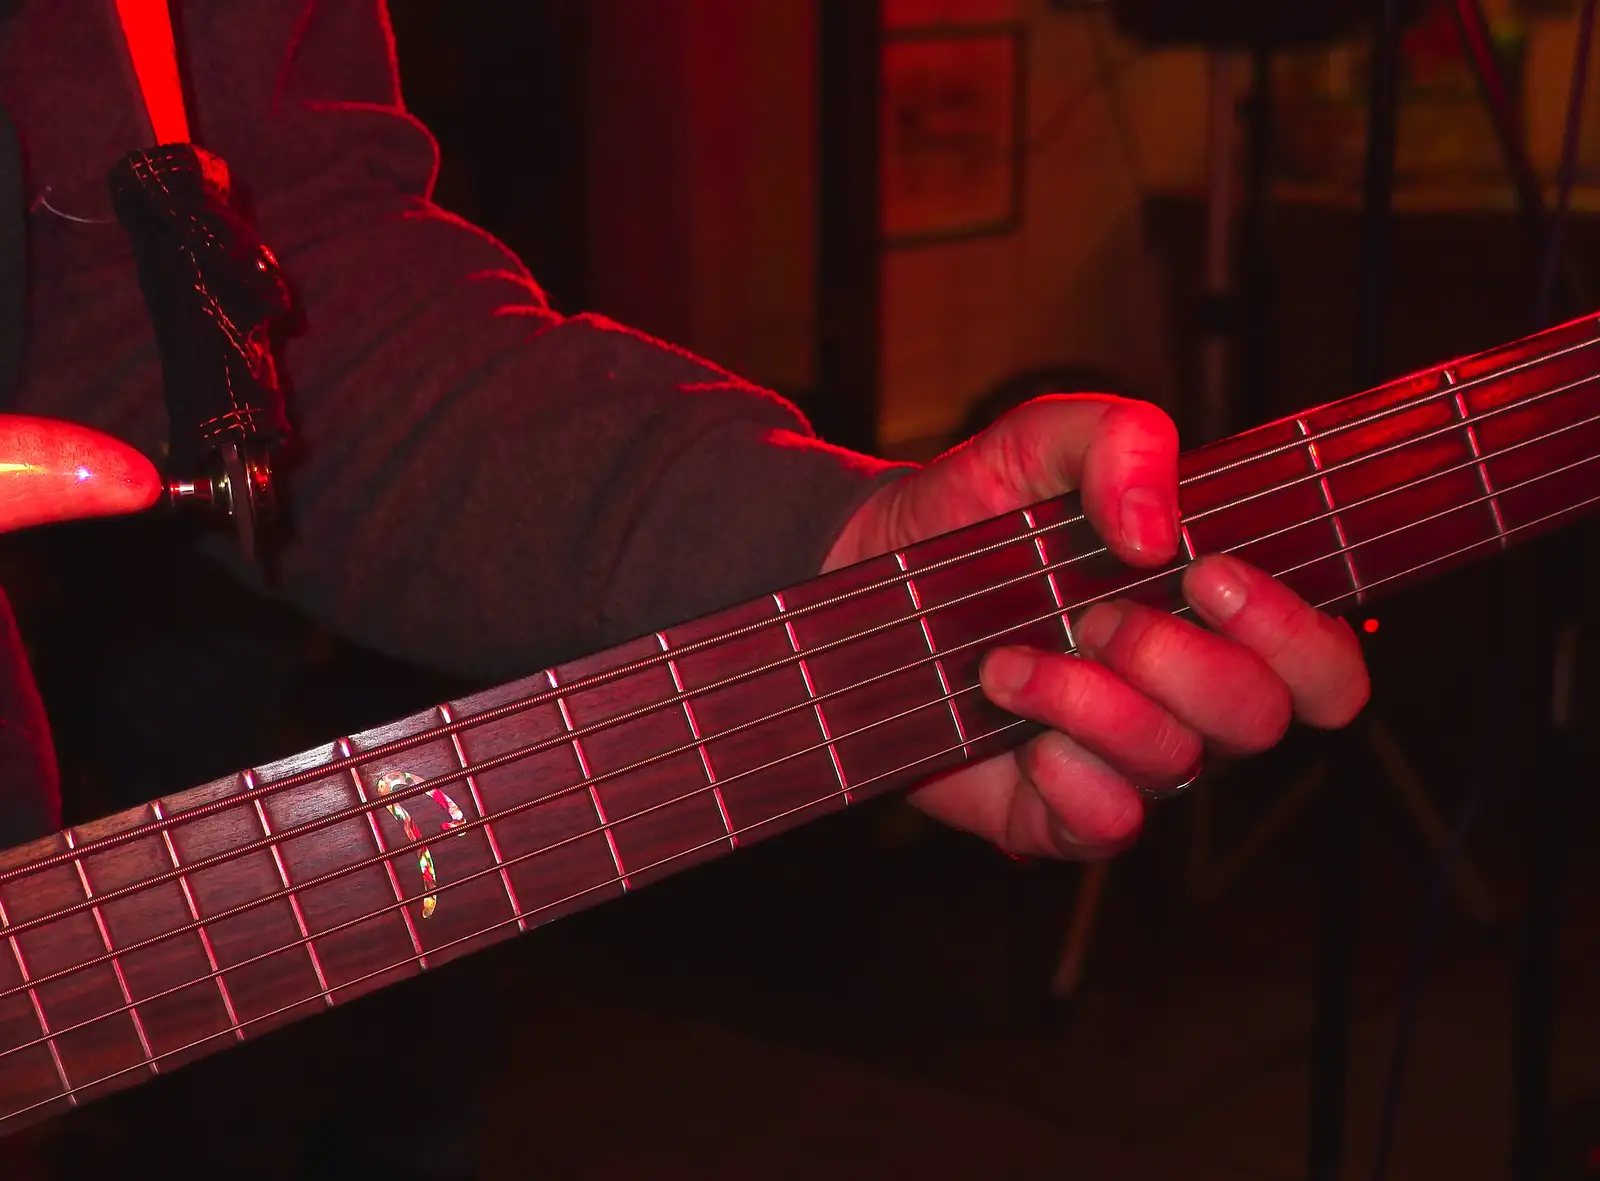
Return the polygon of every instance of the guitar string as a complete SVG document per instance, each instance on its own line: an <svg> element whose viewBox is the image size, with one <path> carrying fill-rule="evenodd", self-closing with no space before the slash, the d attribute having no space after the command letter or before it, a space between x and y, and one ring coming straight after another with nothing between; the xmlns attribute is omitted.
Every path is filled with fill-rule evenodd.
<svg viewBox="0 0 1600 1181"><path fill-rule="evenodd" d="M982 557L995 550L1086 522L1083 513L911 570L903 571L817 602L661 652L512 701L250 789L245 793L201 805L182 814L189 821L197 820L234 805L292 789L303 784L446 737L602 685L785 622ZM1180 489L1283 453L1304 449L1328 437L1382 421L1569 356L1600 343L1600 338L1592 338L1512 364L1487 374L1304 435L1179 480ZM1592 375L1444 425L1203 510L1181 521L1191 523L1298 485L1312 483L1403 448L1467 428L1492 417L1521 410L1594 380ZM679 703L677 698L649 703L551 743L551 748ZM160 824L149 823L84 844L79 852L86 856L163 831ZM73 858L64 851L0 873L0 885L26 873L65 863ZM1424 376L1448 374L1452 365L1443 365L1370 392L1375 395ZM1258 432L1317 415L1315 410L1262 426ZM1581 323L1600 323L1591 316L1551 330L1554 335ZM1086 561L1108 552L1104 546L1077 556ZM731 679L750 679L769 670L757 667Z"/></svg>
<svg viewBox="0 0 1600 1181"><path fill-rule="evenodd" d="M689 801L747 776L763 773L778 765L822 750L833 744L851 739L883 725L891 724L915 713L945 705L958 697L981 687L975 682L955 691L906 709L890 717L879 719L845 734L835 735L803 749L790 752L779 758L663 801L618 820L575 835L463 876L436 889L437 894L504 871L522 862L552 853L565 846L632 822L659 811ZM123 956L134 954L166 940L227 920L247 911L318 887L339 877L377 865L408 850L408 846L394 848L321 876L256 899L164 933L37 979L0 993L0 1001L47 985ZM239 970L253 963L305 945L317 939L324 939L410 904L411 899L401 899L373 911L367 912L306 937L269 950L202 977L198 977L167 991L177 991L231 971ZM1405 577L1481 548L1500 544L1501 534L1493 535L1369 583L1361 591L1351 590L1316 604L1320 608ZM1463 505L1453 507L1356 544L1352 548L1421 527L1430 521L1515 490L1534 482L1542 476L1507 487ZM1561 509L1506 531L1507 535L1535 528L1562 515L1574 512L1600 500L1598 496ZM968 643L962 647L987 642L1002 635L1048 620L1059 620L1071 607L1060 611L1048 613ZM501 820L515 810L538 805L558 797L554 794L542 800L529 801L493 816L480 817L462 828L474 827ZM81 1024L89 1024L141 1004L147 1004L167 993L159 993L102 1014ZM41 1037L23 1046L0 1052L0 1060L9 1054L71 1031L61 1030ZM1341 556L1341 551L1334 551L1280 573L1279 577L1303 566ZM749 829L740 829L730 833L726 831L698 849L726 841ZM653 864L640 869L631 870L613 880L622 881L624 877L644 873L654 868ZM985 735L956 745L969 748L993 735ZM562 905L565 899L519 915L523 919L549 906ZM878 776L845 789L852 791L876 781ZM563 794L587 785L579 784L558 794ZM769 824L780 817L761 820L758 824ZM1592 460L1566 465L1566 470ZM1185 606L1173 614L1181 614L1190 610ZM815 801L801 807L816 806ZM187 866L184 872L193 872ZM1177 571L1167 571L1168 576ZM600 886L611 884L603 881Z"/></svg>
<svg viewBox="0 0 1600 1181"><path fill-rule="evenodd" d="M81 845L75 854L64 850L0 872L0 884L165 831L174 823L195 821L235 806L280 793L552 701L568 699L589 688L654 667L885 588L897 586L982 557L997 550L1086 522L1082 513L994 542L765 619L708 637L449 722L204 804L161 822L146 823ZM1592 375L1440 426L1182 518L1180 524L1188 524L1296 485L1312 483L1390 453L1473 426L1489 418L1526 409L1543 400L1571 391L1597 379ZM866 636L916 621L921 611L739 673L697 689L661 699L547 740L538 750L553 749L679 704L692 695L710 693L817 656ZM1358 425L1371 424L1534 365L1546 363L1600 342L1592 340L1532 359L1485 376L1298 439L1275 450L1286 453ZM1473 467L1562 431L1590 424L1590 418L1478 457L1429 477ZM1353 510L1400 489L1391 489L1275 531L1280 533ZM1273 453L1268 451L1232 462L1179 482L1192 483L1254 462ZM1041 571L1030 571L1029 577L1102 556L1109 551L1102 545ZM316 826L324 827L370 810L366 808L322 818ZM402 801L426 790L421 788L396 794ZM476 769L431 782L455 782ZM315 829L308 827L283 833L285 839ZM1268 534L1231 548L1241 548L1276 535ZM528 748L516 757L528 757L539 751Z"/></svg>
<svg viewBox="0 0 1600 1181"><path fill-rule="evenodd" d="M481 939L539 913L564 906L597 891L620 885L624 878L650 873L682 858L722 845L726 840L784 820L883 781L896 778L923 765L978 746L1011 731L1030 724L1026 719L1018 719L961 741L883 773L759 821L666 856L558 899L430 948L422 955L409 955L319 993L299 999L238 1023L238 1030L271 1019L332 993L350 990L390 972L418 963L427 956L435 956L475 939ZM147 1070L151 1065L224 1037L235 1036L235 1026L231 1026L87 1082L76 1084L68 1089L0 1118L0 1124L64 1100L127 1074ZM1367 590L1414 575L1482 547L1497 544L1501 538L1497 535L1414 565L1368 585ZM114 1016L123 1011L154 1000L153 996L10 1050L0 1052L0 1060L15 1053ZM1506 535L1533 529L1600 502L1600 494L1507 530ZM243 963L187 981L169 993L197 985L247 965ZM334 933L332 929L298 941L266 954L275 955ZM1314 604L1319 610L1357 594L1352 590ZM508 865L540 855L537 850L503 864ZM439 887L439 893L466 883L465 879ZM492 866L475 876L498 872L501 866ZM917 708L928 708L943 702L931 702ZM695 794L711 790L708 785ZM366 915L360 922L376 916Z"/></svg>
<svg viewBox="0 0 1600 1181"><path fill-rule="evenodd" d="M1026 723L1019 719L977 737L925 756L864 781L851 791L904 774L962 749L964 745L986 741ZM31 1111L62 1101L85 1090L102 1085L125 1074L149 1069L149 1060L76 1085L51 1097L0 1117L0 1126ZM757 828L776 823L844 796L846 792L841 789L756 823L734 831L733 836L743 835ZM347 991L384 974L415 964L422 958L413 954L386 966L366 973L329 989L328 993ZM725 833L714 840L662 857L646 866L628 871L629 877L654 871L675 861L725 842L729 834ZM566 905L596 891L620 884L624 875L619 875L524 913L522 917ZM452 940L429 950L425 955L436 955L514 924L516 917ZM240 1028L272 1019L307 1003L319 1000L324 994L320 992L240 1022ZM201 1038L154 1056L152 1060L157 1063L169 1057L184 1053L219 1037L233 1035L234 1026ZM78 1029L116 1014L110 1012L71 1028ZM188 987L205 982L209 977L201 976L181 987ZM0 1052L0 1060L15 1051Z"/></svg>
<svg viewBox="0 0 1600 1181"><path fill-rule="evenodd" d="M468 823L462 829L478 827L503 820L519 811L556 801L568 795L585 791L591 786L631 773L651 764L695 750L700 744L718 741L740 731L767 724L785 714L801 712L840 695L858 690L876 682L949 657L971 647L1060 616L1052 613L1012 624L997 632L942 649L912 662L818 696L799 701L781 709L700 738L696 741L662 751L645 759L579 782L553 793L532 799ZM215 855L106 893L100 902L113 902L146 889L177 880L185 874L195 874L250 853L267 849L274 845L376 811L371 804L355 806L321 817L295 828L289 828ZM1406 530L1420 527L1440 518L1512 493L1525 486L1560 475L1592 461L1592 457L1570 463L1465 502L1453 505L1380 534L1365 538L1352 546L1340 547L1278 572L1279 578L1309 566L1341 556L1363 546L1373 545ZM540 751L566 745L572 736L568 735L552 743L532 745L510 751L467 768L426 780L415 794L530 757ZM1586 420L1546 432L1501 450L1438 472L1434 472L1364 499L1374 502L1458 470L1464 469L1577 428L1592 420ZM1067 563L1058 563L1039 568L919 612L923 616L984 596L1006 586L1033 580ZM1106 598L1110 598L1181 573L1184 566L1166 567L1133 583L1122 584L1091 598L1081 600L1064 608L1069 612ZM87 909L87 903L81 902L31 919L3 927L6 934L19 934ZM302 884L296 889L309 889L344 873L355 872L384 859L380 857L353 864ZM408 852L427 843L427 837L419 841L396 846L388 851L392 856ZM1325 513L1324 517L1351 510L1362 502L1353 502L1343 508ZM168 818L170 823L181 823L191 818L190 812ZM1257 538L1238 543L1229 549L1243 548L1261 540ZM1313 523L1304 521L1274 532L1281 533ZM183 933L179 930L155 937L150 942ZM909 620L893 620L887 626L901 626ZM687 698L709 690L700 689L683 695ZM32 872L42 871L40 864L25 867ZM121 955L130 953L143 944L121 950ZM267 897L255 901L262 904L273 900ZM229 797L237 802L243 797ZM845 637L849 642L858 637ZM750 773L764 769L755 767ZM371 761L368 754L362 761ZM219 916L207 921L218 921Z"/></svg>
<svg viewBox="0 0 1600 1181"><path fill-rule="evenodd" d="M789 714L805 712L832 699L961 653L965 650L1046 621L1059 621L1060 615L1054 612L1016 622L996 631L946 648L819 695L813 694L784 707L662 751L648 757L498 811L459 826L460 831L487 826L520 812L565 798L671 758L696 751L701 744L720 741L738 733L767 724ZM287 828L152 877L103 894L101 901L111 903L180 878L185 874L196 874L254 852L264 851L287 840L306 835L377 811L371 804L359 804L323 816L293 828ZM1472 499L1452 505L1379 534L1366 537L1353 546L1339 547L1279 571L1277 577L1281 578L1318 563L1335 559L1360 547L1377 544L1408 529L1412 529L1516 491L1528 485L1559 476L1593 461L1593 457L1578 460ZM421 782L416 794L446 786L470 775L478 775L527 758L571 741L568 735L553 743L534 743ZM1477 459L1417 478L1344 507L1229 547L1238 549L1371 502L1406 491L1443 476L1478 464ZM1055 563L980 588L919 612L921 617L983 597L1010 586L1033 581L1068 563ZM1068 612L1181 574L1185 565L1170 566L1130 583L1122 583L1091 598L1081 599L1063 609ZM7 933L20 934L89 908L85 901L16 924L0 926ZM382 856L361 860L302 883L297 889L309 889L384 861ZM1495 453L1492 457L1551 438L1584 424L1576 423L1541 434ZM424 837L388 848L389 855L399 855L426 846L431 838ZM183 932L180 928L121 950L120 954L128 954ZM273 900L269 895L206 920L210 923ZM704 688L680 694L686 701L709 690ZM894 620L873 630L902 626L905 621ZM174 824L184 822L189 813L181 813L169 819ZM766 769L759 767L740 774L737 778ZM844 638L851 643L864 633ZM836 741L850 736L834 736Z"/></svg>

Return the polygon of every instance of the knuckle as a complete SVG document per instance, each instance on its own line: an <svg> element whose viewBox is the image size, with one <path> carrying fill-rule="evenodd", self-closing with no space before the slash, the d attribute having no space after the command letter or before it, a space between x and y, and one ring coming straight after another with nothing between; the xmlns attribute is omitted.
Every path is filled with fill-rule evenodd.
<svg viewBox="0 0 1600 1181"><path fill-rule="evenodd" d="M1250 709L1241 712L1241 723L1234 743L1249 753L1258 753L1271 748L1284 738L1295 716L1295 704L1289 687L1274 677L1256 697Z"/></svg>
<svg viewBox="0 0 1600 1181"><path fill-rule="evenodd" d="M1269 683L1269 688L1263 693L1250 717L1250 744L1257 751L1264 751L1281 743L1294 720L1294 696L1287 685L1275 677Z"/></svg>
<svg viewBox="0 0 1600 1181"><path fill-rule="evenodd" d="M1179 440L1175 422L1166 412L1152 403L1134 399L1114 398L1108 412L1115 427L1127 430L1145 439L1148 447L1162 454L1176 454Z"/></svg>
<svg viewBox="0 0 1600 1181"><path fill-rule="evenodd" d="M1126 615L1118 629L1108 654L1114 668L1137 686L1149 686L1160 678L1163 668L1171 664L1181 641L1181 633L1175 620L1134 604L1128 604Z"/></svg>
<svg viewBox="0 0 1600 1181"><path fill-rule="evenodd" d="M1073 747L1063 736L1051 733L1046 733L1025 744L1017 754L1019 767L1027 781L1035 785L1052 785L1070 771Z"/></svg>
<svg viewBox="0 0 1600 1181"><path fill-rule="evenodd" d="M1073 721L1084 717L1093 706L1096 693L1096 671L1086 662L1078 659L1066 658L1050 661L1049 687L1046 692L1051 719L1057 723L1058 728L1070 728Z"/></svg>
<svg viewBox="0 0 1600 1181"><path fill-rule="evenodd" d="M1203 740L1190 729L1169 718L1161 720L1149 745L1149 755L1157 769L1176 776L1186 773L1200 761L1204 752Z"/></svg>

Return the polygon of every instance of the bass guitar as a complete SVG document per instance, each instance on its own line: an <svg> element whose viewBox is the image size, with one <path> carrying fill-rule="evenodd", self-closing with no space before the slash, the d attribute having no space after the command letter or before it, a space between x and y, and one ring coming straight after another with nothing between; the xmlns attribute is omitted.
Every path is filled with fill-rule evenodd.
<svg viewBox="0 0 1600 1181"><path fill-rule="evenodd" d="M1342 612L1564 524L1600 501L1600 316L1591 315L1507 346L1455 361L1187 453L1181 461L1182 552L1166 569L1133 571L1109 557L1072 496L1038 504L468 697L0 853L0 1135L403 980L507 938L881 793L899 789L1022 742L1036 727L989 705L977 686L977 665L986 648L1012 642L1070 652L1079 613L1112 596L1180 612L1179 579L1188 560L1226 550L1276 575L1311 603ZM164 493L157 472L134 450L77 426L0 416L0 530L150 508Z"/></svg>

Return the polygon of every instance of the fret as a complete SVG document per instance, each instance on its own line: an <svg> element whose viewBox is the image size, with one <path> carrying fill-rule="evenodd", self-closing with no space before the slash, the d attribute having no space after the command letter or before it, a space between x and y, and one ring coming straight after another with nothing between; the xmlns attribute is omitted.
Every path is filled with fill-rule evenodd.
<svg viewBox="0 0 1600 1181"><path fill-rule="evenodd" d="M997 749L974 740L1016 719L989 701L978 687L980 662L987 650L1004 645L1021 645L1051 651L1071 650L1074 624L1069 608L1086 594L1127 584L1137 578L1096 552L1104 548L1080 513L1074 497L1046 503L913 546L895 559L914 579L921 632L941 655L936 696L949 699L943 710L953 719L960 759L974 760ZM933 731L929 720L916 747L921 750L938 749L947 744L946 736ZM940 565L951 555L974 550L982 555L958 566Z"/></svg>
<svg viewBox="0 0 1600 1181"><path fill-rule="evenodd" d="M835 734L820 715L816 693L809 687L786 627L785 611L771 597L764 597L663 633L675 657L677 693L691 695L696 730L716 772L727 827L740 847L759 841L811 816L847 806L839 765L829 750ZM712 648L697 649L702 638L721 635L732 637Z"/></svg>
<svg viewBox="0 0 1600 1181"><path fill-rule="evenodd" d="M1456 413L1462 424L1462 432L1473 458L1477 460L1476 469L1480 486L1491 511L1500 548L1504 550L1509 545L1504 519L1494 485L1485 463L1476 428L1471 420L1472 416L1462 391L1455 389L1452 400ZM1458 386L1458 379L1453 370L1447 368L1441 371L1444 379L1450 387Z"/></svg>
<svg viewBox="0 0 1600 1181"><path fill-rule="evenodd" d="M366 816L376 852L384 856L384 867L395 901L401 904L399 910L412 946L418 967L425 970L429 967L427 956L420 938L397 873L392 860L386 856L388 852L378 820L379 807L373 807L358 769L351 767L348 772L353 787L360 801L368 807ZM348 739L340 738L335 745L342 757L349 758L354 751Z"/></svg>
<svg viewBox="0 0 1600 1181"><path fill-rule="evenodd" d="M110 965L145 1059L145 1063L152 1075L160 1072L150 1045L150 1041L128 985L121 960L117 955L103 915L98 906L91 906L90 911L105 951L110 955ZM82 887L85 899L92 900L94 895L82 858L73 858L72 863ZM74 833L69 829L61 833L69 850L76 848Z"/></svg>
<svg viewBox="0 0 1600 1181"><path fill-rule="evenodd" d="M294 917L295 923L316 979L321 998L328 1007L333 1007L334 1001L327 977L312 941L299 898L291 885L286 865L279 844L274 842L268 847ZM273 835L271 826L261 802L258 798L253 804L263 832L269 838ZM247 787L253 788L255 784L253 773L244 772Z"/></svg>
<svg viewBox="0 0 1600 1181"><path fill-rule="evenodd" d="M496 840L516 900L512 914L521 916L529 930L579 908L625 893L609 833L597 810L588 750L574 745L571 712L560 709L560 692L547 674L541 673L451 704L451 713L460 723L461 756L448 752L457 768L462 757L474 771L482 815L492 817ZM495 718L497 708L542 696L540 705ZM590 890L579 904L564 902L578 890ZM498 904L503 909L511 897L497 887ZM441 901L441 912L430 923L451 920ZM536 753L510 757L532 746L540 747ZM489 715L489 720L472 722L474 715ZM484 861L494 867L492 852Z"/></svg>
<svg viewBox="0 0 1600 1181"><path fill-rule="evenodd" d="M1456 406L1456 395L1467 391L1449 380L1461 376L1439 366L1353 400L1308 413L1302 421L1319 439L1317 445L1346 551L1344 556L1357 572L1357 604L1370 601L1370 588L1381 581L1388 592L1399 588L1395 579L1414 565L1419 555L1446 553L1484 543L1498 544L1500 530L1490 503L1485 500L1476 469L1479 459L1466 438Z"/></svg>
<svg viewBox="0 0 1600 1181"><path fill-rule="evenodd" d="M584 780L588 785L588 793L615 867L618 879L624 892L632 888L632 881L624 868L615 833L598 789L593 782L593 772L580 740L574 736L569 741ZM562 721L569 734L575 733L576 728L566 698L558 694L556 701ZM555 671L551 670L546 673L552 688L558 688Z"/></svg>
<svg viewBox="0 0 1600 1181"><path fill-rule="evenodd" d="M1592 319L1561 329L1579 344L1547 358L1526 362L1510 375L1471 384L1469 375L1482 373L1483 362L1470 360L1460 365L1463 388L1460 392L1468 413L1476 420L1473 427L1503 529L1522 540L1566 519L1564 510L1585 500L1595 479L1595 458L1600 452L1600 386L1594 375L1600 352Z"/></svg>
<svg viewBox="0 0 1600 1181"><path fill-rule="evenodd" d="M1260 569L1274 571L1295 570L1288 584L1311 602L1349 593L1351 584L1320 488L1320 478L1303 446L1305 438L1294 419L1264 425L1237 437L1219 441L1180 457L1180 504L1191 543L1198 554L1228 551Z"/></svg>
<svg viewBox="0 0 1600 1181"><path fill-rule="evenodd" d="M26 994L39 1030L39 1036L44 1038L56 1077L60 1085L59 1095L42 1097L41 1102L64 1096L69 1105L78 1106L78 1098L69 1080L60 1048L52 1032L52 1027L37 991L32 985L32 977L17 937L9 934L7 938L21 983L26 985ZM11 924L4 900L0 898L0 929L10 928ZM5 1109L0 1109L0 1117L6 1114ZM0 982L4 981L4 975L0 973Z"/></svg>
<svg viewBox="0 0 1600 1181"><path fill-rule="evenodd" d="M161 835L164 846L173 868L180 871L178 882L205 956L210 978L214 981L223 1007L236 1040L242 1041L245 1035L223 976L213 945L201 918L188 877L181 872L182 868L169 828L165 825L166 817L160 801L151 801L150 808L155 819L163 824Z"/></svg>
<svg viewBox="0 0 1600 1181"><path fill-rule="evenodd" d="M844 801L847 806L853 802L852 790L846 779L837 748L833 743L829 726L821 705L817 700L818 694L806 660L803 655L792 621L786 618L783 624L785 635L791 649L799 658L797 663L806 692L812 703L812 709L823 737L829 740L827 750ZM780 614L786 615L787 611L784 595L780 592L773 594L772 598Z"/></svg>
<svg viewBox="0 0 1600 1181"><path fill-rule="evenodd" d="M671 675L675 691L683 697L681 704L685 718L695 741L705 773L708 785L712 790L722 822L727 834L730 849L738 849L739 842L729 817L727 805L700 728L685 688L681 673L675 660L668 659L667 666ZM664 655L670 650L665 632L656 632L656 638Z"/></svg>
<svg viewBox="0 0 1600 1181"><path fill-rule="evenodd" d="M905 749L939 749L955 742L959 762L961 740L945 702L946 692L930 659L920 621L908 614L904 575L892 553L830 574L826 579L793 588L784 595L796 640L804 653L816 695L823 700L833 745L851 792L863 780L874 779L894 766ZM965 568L931 571L920 585L925 604L936 605L952 583L966 578ZM940 631L951 620L968 618L960 606L932 613L936 643L945 651L954 646ZM971 653L963 651L946 663L952 677L970 679ZM926 565L925 548L918 546L907 552L914 568ZM832 601L852 591L854 595L839 602ZM819 601L830 605L808 611Z"/></svg>
<svg viewBox="0 0 1600 1181"><path fill-rule="evenodd" d="M1350 549L1349 537L1341 519L1317 444L1310 438L1312 431L1303 417L1296 417L1293 422L1305 440L1302 444L1312 467L1318 474L1317 484L1331 524L1350 583L1350 588L1358 604L1365 602L1365 594L1353 554Z"/></svg>
<svg viewBox="0 0 1600 1181"><path fill-rule="evenodd" d="M1058 613L1065 640L1065 652L1075 652L1077 647L1067 607L1067 602L1063 597L1046 547L1044 535L1034 537L1034 548ZM1031 508L1023 511L1024 519L1030 532L1041 529L1039 512ZM1188 536L1186 530L1184 535L1186 543Z"/></svg>
<svg viewBox="0 0 1600 1181"><path fill-rule="evenodd" d="M677 702L679 691L656 638L652 633L587 660L562 666L558 680L567 686L560 699L575 731L583 734L582 747L592 786L603 806L608 834L631 889L663 875L661 871L642 870L665 855L692 848L701 850L690 859L691 864L717 856L716 841L727 851L729 830L719 801L706 784L706 772L693 731ZM582 681L619 668L630 670L618 678L584 687ZM725 776L726 768L713 751L714 770Z"/></svg>
<svg viewBox="0 0 1600 1181"><path fill-rule="evenodd" d="M901 571L907 574L905 585L913 610L917 618L930 656L934 656L933 665L953 723L961 743L964 757L970 758L972 753L960 712L952 695L953 689L943 660L938 658L938 650L928 615L924 610L914 577L910 577L910 570L904 553L896 553L894 557Z"/></svg>
<svg viewBox="0 0 1600 1181"><path fill-rule="evenodd" d="M486 821L482 828L495 863L499 870L499 876L519 932L525 932L529 929L509 873L505 866L505 861L493 824ZM487 817L476 776L469 773L465 779L469 794L479 815ZM467 758L460 734L453 731L450 735L451 746L461 770L467 770L471 765ZM450 705L442 704L436 710L443 724L450 725L455 719Z"/></svg>

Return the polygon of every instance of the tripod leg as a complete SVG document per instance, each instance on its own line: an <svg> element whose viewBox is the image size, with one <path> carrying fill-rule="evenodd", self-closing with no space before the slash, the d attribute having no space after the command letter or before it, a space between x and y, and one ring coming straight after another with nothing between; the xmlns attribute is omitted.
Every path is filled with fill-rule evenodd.
<svg viewBox="0 0 1600 1181"><path fill-rule="evenodd" d="M1525 786L1530 815L1529 892L1517 977L1513 1026L1513 1145L1512 1176L1515 1181L1539 1181L1548 1176L1550 1089L1554 1009L1556 1004L1565 799L1568 775L1577 764L1570 692L1578 641L1578 623L1569 621L1556 638L1552 698L1552 731Z"/></svg>
<svg viewBox="0 0 1600 1181"><path fill-rule="evenodd" d="M1444 858L1451 841L1449 826L1382 719L1372 717L1366 722L1367 741L1379 766L1416 823L1435 858ZM1451 865L1451 879L1467 913L1478 924L1486 926L1494 921L1495 906L1488 887L1463 853L1454 858Z"/></svg>
<svg viewBox="0 0 1600 1181"><path fill-rule="evenodd" d="M1070 927L1051 984L1051 994L1059 1000L1068 1000L1075 992L1081 977L1089 943L1098 914L1105 881L1109 872L1110 862L1094 862L1086 866Z"/></svg>

